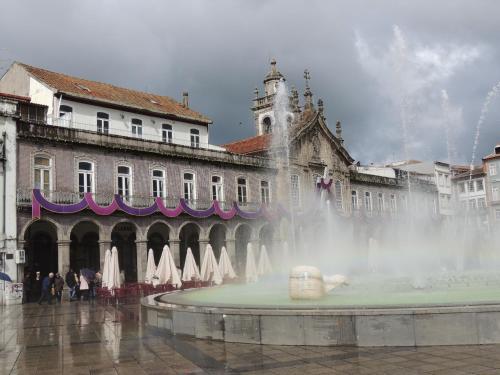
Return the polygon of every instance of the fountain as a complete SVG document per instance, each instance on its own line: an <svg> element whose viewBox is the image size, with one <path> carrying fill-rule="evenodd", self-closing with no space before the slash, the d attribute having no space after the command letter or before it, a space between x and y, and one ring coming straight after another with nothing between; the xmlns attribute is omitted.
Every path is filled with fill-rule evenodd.
<svg viewBox="0 0 500 375"><path fill-rule="evenodd" d="M144 320L150 325L164 329L171 333L229 342L288 345L416 346L500 343L500 257L491 245L481 249L470 241L479 233L473 233L464 240L465 224L458 220L441 230L431 215L419 210L424 204L417 192L413 190L408 177L408 189L411 193L408 209L389 225L380 225L376 222L352 224L335 213L335 205L326 197L317 198L315 209L310 214L296 215L291 201L284 200L290 213L290 234L271 254L281 254L281 264L273 264L274 273L246 283L178 292L145 298L142 302ZM288 94L284 82L280 82L275 93L275 131L273 139L274 157L285 182L279 189L290 189L290 162L288 113ZM404 98L399 106L404 152L408 157L408 128L412 121ZM447 133L447 150L450 158L450 145ZM484 121L484 109L477 127ZM444 91L443 100L446 109L447 96Z"/></svg>

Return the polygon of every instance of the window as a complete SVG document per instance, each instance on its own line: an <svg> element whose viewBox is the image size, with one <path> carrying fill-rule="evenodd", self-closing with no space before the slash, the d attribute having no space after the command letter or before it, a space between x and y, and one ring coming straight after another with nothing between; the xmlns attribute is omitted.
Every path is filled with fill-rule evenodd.
<svg viewBox="0 0 500 375"><path fill-rule="evenodd" d="M162 141L165 143L172 143L173 139L172 125L168 124L163 124L162 127Z"/></svg>
<svg viewBox="0 0 500 375"><path fill-rule="evenodd" d="M486 206L486 202L485 198L478 198L477 205L479 209L487 207Z"/></svg>
<svg viewBox="0 0 500 375"><path fill-rule="evenodd" d="M371 192L365 192L365 210L369 212L373 211L372 198Z"/></svg>
<svg viewBox="0 0 500 375"><path fill-rule="evenodd" d="M200 147L200 141L199 130L195 129L191 129L190 131L190 135L191 147L198 148Z"/></svg>
<svg viewBox="0 0 500 375"><path fill-rule="evenodd" d="M90 192L94 192L94 168L93 163L86 161L79 161L78 164L78 189L79 193L83 198L84 193Z"/></svg>
<svg viewBox="0 0 500 375"><path fill-rule="evenodd" d="M406 195L401 195L400 198L402 205L402 207L405 209L403 210L408 210L408 203Z"/></svg>
<svg viewBox="0 0 500 375"><path fill-rule="evenodd" d="M338 179L335 183L335 195L336 205L337 209L342 210L343 208L342 186L341 182Z"/></svg>
<svg viewBox="0 0 500 375"><path fill-rule="evenodd" d="M351 199L352 209L355 210L359 209L358 195L356 190L352 190L351 193Z"/></svg>
<svg viewBox="0 0 500 375"><path fill-rule="evenodd" d="M464 193L466 192L466 183L460 183L458 184L459 188L459 192L463 194Z"/></svg>
<svg viewBox="0 0 500 375"><path fill-rule="evenodd" d="M52 163L50 157L40 156L34 156L34 182L33 186L37 189L48 192L52 189Z"/></svg>
<svg viewBox="0 0 500 375"><path fill-rule="evenodd" d="M445 176L444 174L445 181L445 185L446 187L450 187L451 186L450 183L450 177L447 173Z"/></svg>
<svg viewBox="0 0 500 375"><path fill-rule="evenodd" d="M100 133L108 134L109 132L109 116L107 113L99 112L97 114L97 132Z"/></svg>
<svg viewBox="0 0 500 375"><path fill-rule="evenodd" d="M72 123L72 115L73 111L72 107L71 107L67 105L61 105L59 109L59 126L66 126L70 127Z"/></svg>
<svg viewBox="0 0 500 375"><path fill-rule="evenodd" d="M271 129L272 121L270 116L265 116L262 121L262 127L263 133L271 133Z"/></svg>
<svg viewBox="0 0 500 375"><path fill-rule="evenodd" d="M290 176L291 182L291 203L293 207L299 207L300 205L300 187L299 176L297 175L292 175Z"/></svg>
<svg viewBox="0 0 500 375"><path fill-rule="evenodd" d="M476 191L480 192L483 191L484 191L484 184L482 179L478 180L476 180Z"/></svg>
<svg viewBox="0 0 500 375"><path fill-rule="evenodd" d="M469 181L468 182L468 191L470 192L474 192L474 182L475 181L471 180Z"/></svg>
<svg viewBox="0 0 500 375"><path fill-rule="evenodd" d="M152 196L154 197L158 197L165 198L166 196L166 191L165 174L164 170L160 169L153 169L152 172Z"/></svg>
<svg viewBox="0 0 500 375"><path fill-rule="evenodd" d="M444 184L444 175L440 173L438 175L438 180L439 186L443 186Z"/></svg>
<svg viewBox="0 0 500 375"><path fill-rule="evenodd" d="M183 189L184 199L185 199L190 201L196 199L195 182L195 176L193 173L189 172L185 172L183 175Z"/></svg>
<svg viewBox="0 0 500 375"><path fill-rule="evenodd" d="M378 207L380 212L384 211L384 197L383 193L380 193L379 191L378 196Z"/></svg>
<svg viewBox="0 0 500 375"><path fill-rule="evenodd" d="M497 174L497 170L496 165L495 163L491 163L490 165L489 163L489 175L492 176L496 176Z"/></svg>
<svg viewBox="0 0 500 375"><path fill-rule="evenodd" d="M138 138L142 138L142 120L138 119L132 119L132 135Z"/></svg>
<svg viewBox="0 0 500 375"><path fill-rule="evenodd" d="M213 176L212 177L212 200L221 202L224 200L223 195L223 186L222 177L215 175Z"/></svg>
<svg viewBox="0 0 500 375"><path fill-rule="evenodd" d="M264 203L269 203L270 201L270 193L269 182L267 181L261 181L260 185L261 193L261 202Z"/></svg>
<svg viewBox="0 0 500 375"><path fill-rule="evenodd" d="M500 188L495 187L493 188L492 189L492 201L496 201L500 200L499 189Z"/></svg>
<svg viewBox="0 0 500 375"><path fill-rule="evenodd" d="M237 189L238 201L241 205L247 203L247 183L245 178L238 178L237 181Z"/></svg>
<svg viewBox="0 0 500 375"><path fill-rule="evenodd" d="M127 200L131 197L131 168L127 166L118 166L117 171L117 193L123 197Z"/></svg>
<svg viewBox="0 0 500 375"><path fill-rule="evenodd" d="M390 197L390 206L391 212L395 213L397 210L397 202L395 194L391 194Z"/></svg>
<svg viewBox="0 0 500 375"><path fill-rule="evenodd" d="M470 201L469 199L469 209L472 210L476 209L477 208L476 201L475 199L471 199Z"/></svg>
<svg viewBox="0 0 500 375"><path fill-rule="evenodd" d="M496 208L495 211L495 216L496 220L500 221L500 208Z"/></svg>

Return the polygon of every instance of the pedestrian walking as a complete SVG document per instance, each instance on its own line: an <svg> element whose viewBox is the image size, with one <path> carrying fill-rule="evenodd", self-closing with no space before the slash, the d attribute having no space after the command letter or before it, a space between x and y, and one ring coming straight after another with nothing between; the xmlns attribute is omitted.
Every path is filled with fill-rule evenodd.
<svg viewBox="0 0 500 375"><path fill-rule="evenodd" d="M38 301L39 300L41 296L42 282L41 272L36 270L35 277L32 281L32 291L30 300L34 301Z"/></svg>
<svg viewBox="0 0 500 375"><path fill-rule="evenodd" d="M38 304L41 305L44 300L47 300L48 304L52 304L52 295L53 281L54 275L51 271L51 273L43 279L41 286L41 295L38 301Z"/></svg>
<svg viewBox="0 0 500 375"><path fill-rule="evenodd" d="M76 296L76 290L77 282L75 276L76 276L74 271L70 268L68 272L66 273L65 280L67 285L69 289L69 298L70 302L71 302L77 299Z"/></svg>
<svg viewBox="0 0 500 375"><path fill-rule="evenodd" d="M59 273L56 273L54 283L54 287L56 299L58 303L61 303L63 290L64 286L64 281L63 279Z"/></svg>
<svg viewBox="0 0 500 375"><path fill-rule="evenodd" d="M89 284L85 277L83 276L81 272L80 273L80 293L82 297L82 300L87 301L89 297Z"/></svg>

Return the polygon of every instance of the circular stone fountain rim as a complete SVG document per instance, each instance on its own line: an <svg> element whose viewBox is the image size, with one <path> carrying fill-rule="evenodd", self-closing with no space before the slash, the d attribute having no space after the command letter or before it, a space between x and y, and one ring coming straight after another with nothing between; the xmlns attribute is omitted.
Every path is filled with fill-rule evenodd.
<svg viewBox="0 0 500 375"><path fill-rule="evenodd" d="M409 304L388 304L380 305L370 304L361 306L355 305L345 305L341 306L329 305L316 305L312 304L292 306L276 305L240 304L236 304L209 302L201 302L190 300L185 300L180 296L195 292L206 288L198 288L196 289L170 292L152 296L154 301L144 302L145 305L167 308L180 311L221 312L227 313L250 314L257 314L260 312L267 315L280 315L287 314L302 315L319 314L317 315L334 313L339 315L348 314L362 315L381 314L400 314L437 313L463 312L472 311L498 311L500 307L500 299L497 301L477 301L465 303L431 303Z"/></svg>

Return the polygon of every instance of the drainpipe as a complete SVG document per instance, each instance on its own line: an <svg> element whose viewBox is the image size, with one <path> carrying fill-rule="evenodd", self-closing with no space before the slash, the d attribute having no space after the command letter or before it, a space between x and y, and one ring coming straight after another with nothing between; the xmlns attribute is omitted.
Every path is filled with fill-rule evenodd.
<svg viewBox="0 0 500 375"><path fill-rule="evenodd" d="M4 250L4 253L1 254L2 258L2 263L3 271L5 271L6 263L5 255L6 247L5 225L6 217L5 219L6 195L6 180L5 175L6 171L5 169L6 165L5 160L5 131L1 135L0 157L1 165L2 172L0 176L0 194L1 198L0 221L0 229L1 231Z"/></svg>

